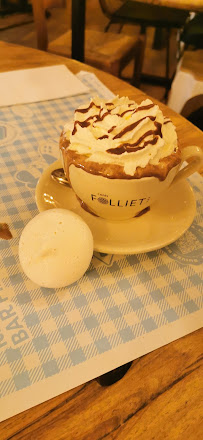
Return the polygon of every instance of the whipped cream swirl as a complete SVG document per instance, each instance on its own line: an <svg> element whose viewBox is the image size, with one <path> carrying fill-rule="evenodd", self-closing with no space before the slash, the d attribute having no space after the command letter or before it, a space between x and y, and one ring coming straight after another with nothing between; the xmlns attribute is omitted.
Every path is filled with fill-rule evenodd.
<svg viewBox="0 0 203 440"><path fill-rule="evenodd" d="M75 112L73 126L66 124L64 128L66 139L70 141L68 148L79 154L86 155L87 161L96 162L102 164L114 164L122 166L127 175L133 176L137 167L145 168L147 164L158 165L160 160L177 151L177 136L175 128L170 119L164 117L162 112L157 105L148 99L144 100L140 105L126 97L117 97L108 101L95 97L88 106L79 107Z"/></svg>

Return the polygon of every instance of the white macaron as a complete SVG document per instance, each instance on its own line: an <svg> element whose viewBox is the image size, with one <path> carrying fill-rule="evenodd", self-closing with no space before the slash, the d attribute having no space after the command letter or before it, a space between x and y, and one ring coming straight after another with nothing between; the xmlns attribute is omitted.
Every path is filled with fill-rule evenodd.
<svg viewBox="0 0 203 440"><path fill-rule="evenodd" d="M62 209L50 209L39 214L30 221L23 230L19 243L19 256L21 265L26 275L34 282L40 286L51 288L58 288L68 286L82 277L88 268L93 254L93 239L91 231L83 219L76 214L68 210Z"/></svg>

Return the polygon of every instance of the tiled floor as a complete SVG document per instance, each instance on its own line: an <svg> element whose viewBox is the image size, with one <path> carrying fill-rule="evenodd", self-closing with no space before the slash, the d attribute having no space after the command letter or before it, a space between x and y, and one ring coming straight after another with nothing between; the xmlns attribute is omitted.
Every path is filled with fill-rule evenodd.
<svg viewBox="0 0 203 440"><path fill-rule="evenodd" d="M31 47L37 47L36 40L35 26L33 22L30 22L32 17L28 15L22 19L22 22L27 21L29 22L12 28L2 29L7 23L8 21L11 26L11 16L7 19L0 19L0 39L4 41L11 42ZM147 44L144 61L143 72L153 74L164 75L165 71L165 62L166 52L164 48L160 50L153 50L152 47L154 29L150 28L147 32ZM51 9L51 15L47 21L47 25L49 38L50 41L67 31L71 26L71 0L67 0L67 9ZM86 17L86 28L103 30L105 26L108 22L108 18L102 13L98 0L87 0ZM141 84L141 89L153 97L162 100L164 95L165 89L159 86L154 86L150 84ZM176 44L176 35L174 31L171 42L171 74L173 71L175 66ZM139 34L139 26L125 25L122 30L123 33L134 35ZM125 77L131 77L132 75L133 64L131 62L123 73ZM118 32L118 25L114 25L109 29L113 32Z"/></svg>

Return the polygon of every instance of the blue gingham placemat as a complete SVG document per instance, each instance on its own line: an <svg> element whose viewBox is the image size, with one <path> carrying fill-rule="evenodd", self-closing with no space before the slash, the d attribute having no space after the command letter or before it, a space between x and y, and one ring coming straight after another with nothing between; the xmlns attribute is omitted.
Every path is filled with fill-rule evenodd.
<svg viewBox="0 0 203 440"><path fill-rule="evenodd" d="M9 224L13 237L10 241L0 240L0 269L1 273L0 292L0 421L63 392L199 328L202 321L202 254L201 178L197 173L189 179L194 191L197 203L197 214L191 227L179 240L163 249L145 254L125 256L117 256L95 253L90 267L82 279L65 289L54 289L39 288L26 277L20 267L18 256L18 246L19 238L24 227L38 212L35 201L35 188L42 171L58 157L58 141L61 130L65 122L72 117L75 108L88 101L89 96L83 95L70 98L32 104L0 108L0 166L1 221ZM91 87L90 96L97 94L107 97L108 93L105 88L98 90L92 75L84 75L80 78Z"/></svg>

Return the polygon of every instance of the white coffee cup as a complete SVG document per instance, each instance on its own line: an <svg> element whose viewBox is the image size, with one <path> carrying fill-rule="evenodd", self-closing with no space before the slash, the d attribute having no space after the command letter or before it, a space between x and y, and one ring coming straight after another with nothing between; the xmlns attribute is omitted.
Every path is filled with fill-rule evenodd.
<svg viewBox="0 0 203 440"><path fill-rule="evenodd" d="M71 164L69 170L69 179L73 190L82 203L81 205L94 214L102 218L119 221L129 219L135 217L139 212L152 205L169 186L189 176L199 169L203 163L203 152L199 147L193 146L188 146L183 149L181 153L181 163L171 169L164 180L160 180L156 177L145 177L138 179L112 179L87 172L81 168ZM193 159L184 168L180 170L182 163L190 158Z"/></svg>

